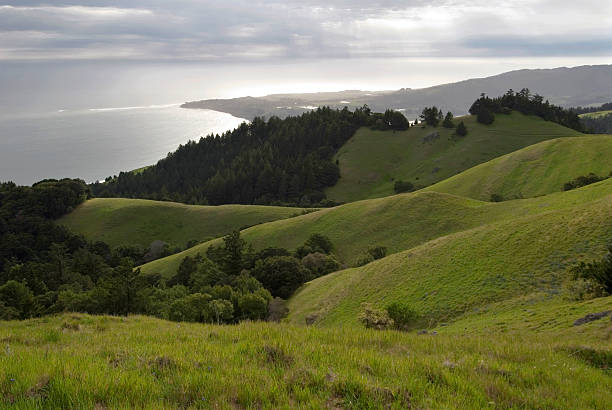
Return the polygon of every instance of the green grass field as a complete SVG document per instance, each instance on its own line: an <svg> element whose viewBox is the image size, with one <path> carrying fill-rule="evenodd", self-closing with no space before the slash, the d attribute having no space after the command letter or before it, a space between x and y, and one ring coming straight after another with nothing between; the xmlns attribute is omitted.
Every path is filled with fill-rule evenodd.
<svg viewBox="0 0 612 410"><path fill-rule="evenodd" d="M302 212L301 208L241 205L205 206L188 205L170 202L133 199L111 198L96 198L86 202L71 213L61 218L58 222L91 240L101 240L112 246L127 245L141 245L146 247L155 240L161 240L175 246L183 247L191 240L204 241L224 235L234 230L279 219L287 218Z"/></svg>
<svg viewBox="0 0 612 410"><path fill-rule="evenodd" d="M575 131L551 122L546 122L538 117L526 116L515 112L510 115L497 115L494 124L487 126L478 123L470 116L461 118L468 128L468 135L460 139L450 137L454 131L443 128L428 128L414 127L404 132L376 131L365 128L360 129L339 151L336 156L341 170L341 177L338 183L325 192L330 199L342 202L347 202L368 198L382 197L393 194L394 180L402 179L423 187L443 180L474 166L519 149L546 140L561 137L581 135ZM439 138L425 140L427 136L438 131Z"/></svg>
<svg viewBox="0 0 612 410"><path fill-rule="evenodd" d="M609 110L605 111L601 111L589 113L587 113L579 115L580 117L584 117L597 118L602 117L607 115L612 114L612 110Z"/></svg>
<svg viewBox="0 0 612 410"><path fill-rule="evenodd" d="M280 324L250 323L228 326L176 323L140 316L118 317L66 314L18 322L3 322L0 330L3 352L0 356L0 406L7 408L229 408L449 408L580 408L605 409L612 403L612 379L605 367L611 362L610 320L601 320L578 328L562 326L554 331L494 333L459 335L452 332L429 335L337 327L328 329Z"/></svg>
<svg viewBox="0 0 612 410"><path fill-rule="evenodd" d="M491 194L497 194L506 199L534 197L562 190L564 183L591 172L601 176L608 176L612 171L612 136L604 135L596 135L582 137L562 138L541 142L481 164L424 189L443 192L486 201L490 200Z"/></svg>

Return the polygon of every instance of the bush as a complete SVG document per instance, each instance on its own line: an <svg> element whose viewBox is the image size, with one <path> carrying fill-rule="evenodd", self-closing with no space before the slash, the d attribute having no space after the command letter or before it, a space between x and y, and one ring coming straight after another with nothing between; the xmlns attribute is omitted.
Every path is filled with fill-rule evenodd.
<svg viewBox="0 0 612 410"><path fill-rule="evenodd" d="M578 301L583 301L606 296L607 294L602 285L593 280L589 279L578 278L574 280L570 280L564 283L563 287L565 296L568 299Z"/></svg>
<svg viewBox="0 0 612 410"><path fill-rule="evenodd" d="M394 191L397 193L401 193L410 192L414 191L415 187L414 186L411 182L407 181L397 180L394 185Z"/></svg>
<svg viewBox="0 0 612 410"><path fill-rule="evenodd" d="M363 323L366 328L370 328L378 330L383 330L392 328L394 325L394 321L390 317L386 311L374 308L371 304L365 302L362 306L362 311L359 315L359 321Z"/></svg>
<svg viewBox="0 0 612 410"><path fill-rule="evenodd" d="M313 274L313 277L318 277L332 272L337 270L340 266L339 262L332 256L323 254L324 253L316 252L306 255L301 261L304 266Z"/></svg>
<svg viewBox="0 0 612 410"><path fill-rule="evenodd" d="M398 302L393 302L386 307L386 310L389 316L393 321L397 329L407 329L411 325L418 319L419 315L408 305L404 303Z"/></svg>
<svg viewBox="0 0 612 410"><path fill-rule="evenodd" d="M375 260L373 256L371 254L367 253L368 254L364 255L357 260L356 265L358 267L366 265L374 261Z"/></svg>
<svg viewBox="0 0 612 410"><path fill-rule="evenodd" d="M287 308L285 300L277 297L271 300L268 306L268 313L267 320L273 322L279 322L288 315L289 309Z"/></svg>
<svg viewBox="0 0 612 410"><path fill-rule="evenodd" d="M582 279L588 282L583 285L588 286L589 281L600 286L606 294L612 293L612 243L608 247L608 252L602 260L588 263L582 262L570 268L571 279L575 281Z"/></svg>
<svg viewBox="0 0 612 410"><path fill-rule="evenodd" d="M607 179L607 177L600 177L593 173L590 173L586 176L580 176L577 178L564 184L563 189L564 191L568 191L574 189L594 183Z"/></svg>
<svg viewBox="0 0 612 410"><path fill-rule="evenodd" d="M490 200L492 202L500 202L504 201L504 199L501 195L494 193L492 195L491 193Z"/></svg>
<svg viewBox="0 0 612 410"><path fill-rule="evenodd" d="M367 252L375 260L383 258L387 255L387 248L382 246L377 246L373 247L370 247Z"/></svg>

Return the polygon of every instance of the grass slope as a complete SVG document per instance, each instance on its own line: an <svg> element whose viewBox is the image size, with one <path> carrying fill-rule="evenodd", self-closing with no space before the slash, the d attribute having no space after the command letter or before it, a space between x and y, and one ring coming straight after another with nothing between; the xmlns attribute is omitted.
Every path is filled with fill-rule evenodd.
<svg viewBox="0 0 612 410"><path fill-rule="evenodd" d="M290 321L301 324L309 316L326 325L356 324L361 302L371 302L381 307L392 301L408 302L424 317L435 322L446 321L491 303L497 303L533 293L543 292L552 298L559 297L567 266L581 259L591 259L602 255L606 244L612 237L612 183L608 180L578 190L527 200L508 201L504 204L520 207L522 203L542 207L541 211L510 219L495 221L472 229L441 237L359 268L336 272L308 283L290 300ZM599 199L587 200L596 191L603 189L609 193ZM580 201L571 206L567 200L573 197Z"/></svg>
<svg viewBox="0 0 612 410"><path fill-rule="evenodd" d="M239 205L207 206L186 205L177 203L135 199L107 198L96 198L88 201L78 207L71 213L61 218L58 222L91 240L99 240L107 242L112 246L141 244L146 247L155 240L161 240L173 245L184 247L189 240L202 241L221 236L234 230L257 224L285 218L301 213L303 209L282 207Z"/></svg>
<svg viewBox="0 0 612 410"><path fill-rule="evenodd" d="M420 186L426 186L443 180L476 165L527 146L546 140L559 137L581 135L575 131L533 116L526 116L514 111L511 115L497 115L494 124L487 126L477 123L474 117L462 117L469 131L466 137L458 139L450 137L454 131L443 128L428 128L414 127L404 132L376 131L365 128L360 129L339 151L336 156L341 170L341 177L338 183L325 191L328 197L336 201L347 202L368 198L380 197L393 194L394 180L400 179L410 181ZM429 140L425 143L425 138L435 132L439 132L439 138Z"/></svg>
<svg viewBox="0 0 612 410"><path fill-rule="evenodd" d="M137 316L127 318L65 314L20 322L3 322L0 331L4 352L0 356L0 406L10 408L394 408L607 408L612 401L612 379L603 366L609 365L611 358L610 320L602 320L577 328L567 327L553 331L536 333L520 332L470 335L444 334L419 336L413 333L339 328L325 329L282 324L250 323L228 326L177 323Z"/></svg>
<svg viewBox="0 0 612 410"><path fill-rule="evenodd" d="M387 246L390 254L405 250L442 236L481 226L496 221L502 221L570 207L604 197L612 193L612 180L606 180L583 189L558 193L551 196L497 203L484 202L436 192L418 192L355 202L289 219L276 221L252 227L241 232L244 238L258 249L270 246L279 246L293 249L300 245L313 233L320 233L330 237L335 246L335 252L342 262L351 266L373 245ZM143 272L156 272L169 277L175 273L182 259L186 256L204 252L216 240L198 245L183 252L142 265Z"/></svg>
<svg viewBox="0 0 612 410"><path fill-rule="evenodd" d="M561 138L542 142L494 159L458 174L424 189L442 192L488 201L492 194L498 194L506 199L539 196L562 190L564 183L591 172L606 177L612 170L612 136L604 135L594 135L581 137Z"/></svg>

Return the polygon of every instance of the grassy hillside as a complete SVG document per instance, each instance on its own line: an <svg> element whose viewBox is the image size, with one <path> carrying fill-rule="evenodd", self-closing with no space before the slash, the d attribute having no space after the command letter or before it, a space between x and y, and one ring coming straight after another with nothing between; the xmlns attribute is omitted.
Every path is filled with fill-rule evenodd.
<svg viewBox="0 0 612 410"><path fill-rule="evenodd" d="M285 218L301 213L303 209L282 207L237 205L209 206L197 206L168 202L132 199L108 198L98 198L87 201L69 214L61 218L58 222L65 225L73 231L82 234L89 239L105 241L113 246L139 244L147 247L153 240L161 240L173 245L183 247L191 240L203 241L224 235L234 230L257 224Z"/></svg>
<svg viewBox="0 0 612 410"><path fill-rule="evenodd" d="M221 326L169 322L140 316L118 317L65 314L20 322L3 322L0 331L3 353L0 357L0 407L16 408L404 408L607 408L612 400L612 382L608 370L601 369L611 361L610 321L603 320L576 328L565 326L549 332L520 332L470 335L444 334L422 336L406 333L343 328L323 329L312 327L255 323ZM578 306L575 317L584 309Z"/></svg>
<svg viewBox="0 0 612 410"><path fill-rule="evenodd" d="M591 172L601 176L607 176L612 170L612 136L602 135L580 137L562 138L541 142L481 164L424 189L453 194L486 201L490 200L491 194L497 194L507 199L538 196L562 190L564 183Z"/></svg>
<svg viewBox="0 0 612 410"><path fill-rule="evenodd" d="M469 230L441 237L400 253L392 255L363 267L336 272L306 284L290 301L291 321L303 324L306 317L314 315L320 323L328 325L356 324L361 302L371 302L381 306L394 301L401 301L411 304L422 316L438 321L446 321L477 307L536 292L546 292L552 297L559 295L567 266L583 258L590 259L603 254L606 244L612 237L612 194L595 201L488 224ZM544 197L548 202L553 203L556 198Z"/></svg>
<svg viewBox="0 0 612 410"><path fill-rule="evenodd" d="M489 126L478 124L473 117L461 117L468 129L468 136L458 139L450 137L453 131L441 127L435 128L414 127L404 132L378 131L362 128L340 149L336 156L341 170L341 178L335 186L326 190L327 197L337 201L346 202L362 199L386 196L393 194L394 180L400 179L410 181L419 186L426 186L443 180L469 168L500 156L539 142L559 137L581 135L575 131L533 116L525 116L516 112L509 115L497 115L494 123ZM431 135L438 132L438 139Z"/></svg>
<svg viewBox="0 0 612 410"><path fill-rule="evenodd" d="M293 249L300 245L313 233L320 233L329 236L336 247L335 251L341 262L351 266L373 245L386 246L390 253L406 250L436 238L498 221L511 220L519 217L532 216L558 209L564 209L608 196L612 193L612 180L607 180L578 190L558 193L545 197L497 203L484 202L435 192L419 192L361 201L285 220L281 220L252 227L242 232L243 238L259 249L269 246L278 246ZM186 256L204 252L214 241L198 245L183 252L142 265L143 272L157 272L169 276L175 273L182 259Z"/></svg>

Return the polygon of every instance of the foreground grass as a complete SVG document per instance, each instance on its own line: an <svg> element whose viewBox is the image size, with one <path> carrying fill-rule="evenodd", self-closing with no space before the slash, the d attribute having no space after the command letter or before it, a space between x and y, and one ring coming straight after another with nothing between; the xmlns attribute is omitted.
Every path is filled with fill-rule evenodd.
<svg viewBox="0 0 612 410"><path fill-rule="evenodd" d="M378 131L362 128L338 151L336 158L339 162L342 177L335 186L326 190L327 197L337 201L346 202L369 198L381 197L393 194L394 181L400 179L411 182L418 186L427 186L443 180L469 168L497 157L536 143L555 138L582 135L577 132L554 123L545 121L538 117L523 115L515 111L510 115L497 115L494 124L487 126L478 123L470 116L461 118L469 129L468 136L461 138L452 138L453 131L440 127L414 127L404 132ZM437 139L431 136L436 132L440 135Z"/></svg>
<svg viewBox="0 0 612 410"><path fill-rule="evenodd" d="M590 323L579 333L572 329L557 332L463 335L422 335L361 329L329 329L260 323L245 323L233 326L220 326L169 322L145 317L121 318L67 314L20 322L3 322L0 328L0 339L5 347L0 355L0 405L13 408L348 408L606 408L612 403L612 379L605 367L611 363L610 320Z"/></svg>
<svg viewBox="0 0 612 410"><path fill-rule="evenodd" d="M224 235L234 230L275 220L287 218L302 212L303 208L296 208L248 205L199 206L170 202L116 198L96 198L88 201L79 206L71 213L61 218L58 222L91 240L101 240L114 247L122 245L137 245L148 246L155 240L161 240L175 246L184 247L190 240L204 241Z"/></svg>
<svg viewBox="0 0 612 410"><path fill-rule="evenodd" d="M601 176L608 176L612 170L612 135L595 135L582 137L562 138L542 142L494 159L424 189L453 194L486 201L490 200L492 194L501 195L504 199L527 198L562 191L564 183L591 172Z"/></svg>

